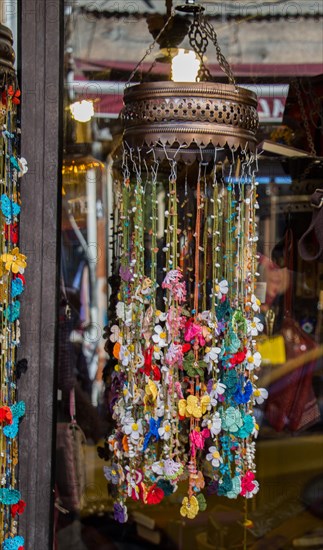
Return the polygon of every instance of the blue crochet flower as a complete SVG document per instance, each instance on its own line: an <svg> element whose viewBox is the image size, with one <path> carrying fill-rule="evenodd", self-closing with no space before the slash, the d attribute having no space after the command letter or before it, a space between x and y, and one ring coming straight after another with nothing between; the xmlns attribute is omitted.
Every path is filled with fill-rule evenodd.
<svg viewBox="0 0 323 550"><path fill-rule="evenodd" d="M4 541L2 546L3 550L19 550L20 547L24 547L24 542L25 544L24 538L20 536L15 536L17 537L9 538Z"/></svg>
<svg viewBox="0 0 323 550"><path fill-rule="evenodd" d="M247 414L243 416L243 425L239 430L237 435L241 438L247 438L252 432L254 428L254 423L253 416Z"/></svg>
<svg viewBox="0 0 323 550"><path fill-rule="evenodd" d="M20 295L21 295L24 290L24 286L23 281L19 278L17 278L13 280L11 286L11 292L12 298L14 298Z"/></svg>
<svg viewBox="0 0 323 550"><path fill-rule="evenodd" d="M7 224L11 223L14 217L18 216L20 212L21 208L20 207L15 201L11 201L7 195L3 194L1 197L1 210L3 214L6 219Z"/></svg>
<svg viewBox="0 0 323 550"><path fill-rule="evenodd" d="M239 385L233 397L234 401L238 404L245 404L249 402L251 394L252 394L253 390L252 385L250 381L249 382L248 380L243 389Z"/></svg>
<svg viewBox="0 0 323 550"><path fill-rule="evenodd" d="M10 407L13 417L20 418L24 416L26 411L26 406L24 401L20 401Z"/></svg>
<svg viewBox="0 0 323 550"><path fill-rule="evenodd" d="M9 505L17 504L21 499L21 495L19 491L14 489L6 488L1 488L0 491L0 501L2 504Z"/></svg>
<svg viewBox="0 0 323 550"><path fill-rule="evenodd" d="M4 435L10 439L14 439L17 436L19 428L19 422L18 418L13 418L12 424L9 424L3 427L3 431Z"/></svg>
<svg viewBox="0 0 323 550"><path fill-rule="evenodd" d="M12 413L13 419L12 424L9 424L3 427L3 431L4 435L10 439L12 439L16 437L18 433L19 427L19 420L25 413L25 403L24 401L20 401L10 407Z"/></svg>
<svg viewBox="0 0 323 550"><path fill-rule="evenodd" d="M16 169L19 173L20 169L19 164L17 158L12 155L10 158L10 160L12 167Z"/></svg>
<svg viewBox="0 0 323 550"><path fill-rule="evenodd" d="M5 310L4 313L4 317L11 323L17 320L20 316L20 303L21 302L17 301L8 306Z"/></svg>

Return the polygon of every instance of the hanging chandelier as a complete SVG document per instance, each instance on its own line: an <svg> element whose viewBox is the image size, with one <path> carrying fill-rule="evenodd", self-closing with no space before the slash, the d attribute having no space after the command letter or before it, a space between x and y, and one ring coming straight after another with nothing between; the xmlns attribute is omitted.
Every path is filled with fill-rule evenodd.
<svg viewBox="0 0 323 550"><path fill-rule="evenodd" d="M259 315L260 305L256 290L257 266L257 184L255 177L257 167L256 136L258 121L256 95L237 86L230 67L220 49L215 31L204 17L202 8L191 0L177 10L191 14L192 20L188 35L191 49L199 63L195 82L152 82L129 85L131 81L174 16L173 12L132 74L124 95L124 129L121 165L122 178L115 178L115 265L119 286L112 296L113 313L108 331L107 349L110 354L108 381L111 409L116 426L100 453L111 463L103 468L113 497L115 518L122 522L128 520L126 500L140 501L148 505L159 503L176 492L182 493L180 511L182 516L191 519L206 508L206 492L233 498L240 496L251 498L259 489L255 476L255 440L258 430L253 407L263 402L268 392L255 386L261 359L255 338L263 328ZM229 84L215 83L205 63L205 54L210 43L214 46L219 64L229 79Z"/></svg>

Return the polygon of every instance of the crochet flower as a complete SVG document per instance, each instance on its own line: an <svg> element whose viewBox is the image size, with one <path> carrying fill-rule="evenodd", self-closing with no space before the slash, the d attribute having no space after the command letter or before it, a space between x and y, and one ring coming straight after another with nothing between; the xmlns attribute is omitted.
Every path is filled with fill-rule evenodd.
<svg viewBox="0 0 323 550"><path fill-rule="evenodd" d="M3 214L6 219L6 222L8 225L12 223L14 218L16 218L19 214L21 209L19 205L14 201L10 200L8 196L4 193L1 197L1 210Z"/></svg>
<svg viewBox="0 0 323 550"><path fill-rule="evenodd" d="M223 460L218 450L215 446L211 446L210 448L209 446L209 452L206 456L206 459L211 463L213 467L219 467L220 464L223 463Z"/></svg>
<svg viewBox="0 0 323 550"><path fill-rule="evenodd" d="M167 441L170 439L171 433L171 426L169 421L167 420L165 420L162 424L162 426L158 429L158 433L161 439Z"/></svg>
<svg viewBox="0 0 323 550"><path fill-rule="evenodd" d="M21 157L18 161L19 168L18 177L21 177L25 175L28 171L28 165L27 160L23 157Z"/></svg>
<svg viewBox="0 0 323 550"><path fill-rule="evenodd" d="M24 285L23 281L19 278L18 277L13 280L12 279L11 288L11 294L12 298L14 298L20 295L21 295L24 290Z"/></svg>
<svg viewBox="0 0 323 550"><path fill-rule="evenodd" d="M154 331L155 333L152 337L153 342L160 348L164 347L167 345L166 341L167 335L163 328L159 325L157 325L154 327Z"/></svg>
<svg viewBox="0 0 323 550"><path fill-rule="evenodd" d="M172 290L175 285L180 282L180 281L183 277L182 272L177 269L173 269L175 270L170 270L166 275L162 284L162 288L164 289L168 289Z"/></svg>
<svg viewBox="0 0 323 550"><path fill-rule="evenodd" d="M218 357L221 352L221 348L214 346L210 348L206 348L206 352L207 352L204 357L204 361L207 363L215 362L216 364L218 361Z"/></svg>
<svg viewBox="0 0 323 550"><path fill-rule="evenodd" d="M8 406L4 406L0 408L0 424L12 424L13 419L11 410Z"/></svg>
<svg viewBox="0 0 323 550"><path fill-rule="evenodd" d="M114 505L114 519L120 523L124 523L127 522L128 519L127 508L124 504L119 502L115 502Z"/></svg>
<svg viewBox="0 0 323 550"><path fill-rule="evenodd" d="M24 269L27 267L26 256L20 253L18 247L15 247L11 252L1 255L1 260L5 263L5 267L7 271L11 271L16 274L19 273L24 273Z"/></svg>
<svg viewBox="0 0 323 550"><path fill-rule="evenodd" d="M242 427L243 423L240 410L235 408L231 406L223 412L222 417L222 426L223 430L228 431L234 433L236 432Z"/></svg>
<svg viewBox="0 0 323 550"><path fill-rule="evenodd" d="M127 326L131 325L132 319L132 304L127 305L123 302L118 302L116 306L116 315L118 319L122 320L125 324Z"/></svg>
<svg viewBox="0 0 323 550"><path fill-rule="evenodd" d="M214 290L215 291L215 295L221 300L223 296L227 294L229 289L227 280L223 280L221 281L216 283Z"/></svg>
<svg viewBox="0 0 323 550"><path fill-rule="evenodd" d="M200 345L200 346L204 346L206 342L206 341L203 335L202 327L198 324L194 322L194 319L189 319L186 324L185 329L184 338L186 342L190 342L196 339L197 339Z"/></svg>
<svg viewBox="0 0 323 550"><path fill-rule="evenodd" d="M253 472L249 471L247 471L245 475L242 477L241 482L241 490L240 494L246 498L250 498L259 491L259 483L255 480L255 476Z"/></svg>
<svg viewBox="0 0 323 550"><path fill-rule="evenodd" d="M120 476L120 468L118 464L112 463L111 467L104 466L103 471L104 469L104 475L106 479L114 485L118 485L119 484Z"/></svg>
<svg viewBox="0 0 323 550"><path fill-rule="evenodd" d="M253 416L249 414L244 414L243 412L243 425L239 430L237 435L241 438L246 438L250 436L254 429L255 421Z"/></svg>
<svg viewBox="0 0 323 550"><path fill-rule="evenodd" d="M263 325L258 317L254 317L253 321L249 320L247 322L248 330L248 334L250 334L252 336L256 336L263 331Z"/></svg>
<svg viewBox="0 0 323 550"><path fill-rule="evenodd" d="M202 396L203 397L199 399L197 396L191 395L186 399L188 400L183 399L179 400L178 407L180 416L192 416L196 418L201 418L203 414L205 414L210 403L210 397L206 395Z"/></svg>
<svg viewBox="0 0 323 550"><path fill-rule="evenodd" d="M21 499L21 495L19 491L14 489L8 488L0 488L0 503L7 505L13 505L18 503Z"/></svg>
<svg viewBox="0 0 323 550"><path fill-rule="evenodd" d="M254 389L253 395L257 404L262 404L268 397L268 391L264 388L258 388Z"/></svg>
<svg viewBox="0 0 323 550"><path fill-rule="evenodd" d="M143 431L142 420L140 419L136 421L135 422L133 418L129 418L123 429L125 434L130 437L131 442L135 444L138 444L139 440L143 433Z"/></svg>
<svg viewBox="0 0 323 550"><path fill-rule="evenodd" d="M20 536L16 536L14 537L8 538L4 540L2 548L4 550L24 550L24 538Z"/></svg>
<svg viewBox="0 0 323 550"><path fill-rule="evenodd" d="M117 325L113 325L110 330L110 335L109 340L113 343L120 342L121 344L120 331L120 330L118 326Z"/></svg>
<svg viewBox="0 0 323 550"><path fill-rule="evenodd" d="M219 396L223 395L224 394L226 389L226 385L219 381L215 381L212 385L210 389L208 385L208 390L210 398L210 402L212 406L216 406L217 405Z"/></svg>
<svg viewBox="0 0 323 550"><path fill-rule="evenodd" d="M246 358L247 362L246 365L246 369L250 371L255 370L253 369L258 368L260 367L262 358L260 353L258 352L253 353L249 350L248 350Z"/></svg>
<svg viewBox="0 0 323 550"><path fill-rule="evenodd" d="M131 358L131 354L126 345L121 345L119 354L119 358L123 366L127 367L129 364Z"/></svg>
<svg viewBox="0 0 323 550"><path fill-rule="evenodd" d="M241 489L241 483L239 475L232 478L232 486L230 490L228 490L226 494L227 498L232 499L236 499L240 493Z"/></svg>
<svg viewBox="0 0 323 550"><path fill-rule="evenodd" d="M185 302L187 293L186 289L186 285L185 282L180 282L175 285L174 286L172 290L173 297L176 302L181 303Z"/></svg>
<svg viewBox="0 0 323 550"><path fill-rule="evenodd" d="M210 435L210 431L207 429L201 430L203 431L193 430L190 434L190 438L192 449L192 454L195 455L197 449L203 450L204 449L205 441Z"/></svg>
<svg viewBox="0 0 323 550"><path fill-rule="evenodd" d="M174 480L179 478L182 474L184 469L182 463L174 461L175 460L170 459L166 459L164 462L164 475L166 479Z"/></svg>
<svg viewBox="0 0 323 550"><path fill-rule="evenodd" d="M183 498L182 505L180 509L180 513L183 517L187 517L189 519L194 519L198 513L199 509L199 506L198 501L195 496L189 497L191 498L185 497Z"/></svg>
<svg viewBox="0 0 323 550"><path fill-rule="evenodd" d="M183 368L183 356L182 345L173 343L171 343L169 347L165 356L165 360L166 364L171 365L169 366L177 364L179 368Z"/></svg>
<svg viewBox="0 0 323 550"><path fill-rule="evenodd" d="M11 506L11 514L14 519L17 514L19 515L21 515L24 513L26 505L25 501L21 500L20 499L18 503Z"/></svg>
<svg viewBox="0 0 323 550"><path fill-rule="evenodd" d="M146 496L146 500L147 504L153 505L154 504L158 504L164 499L165 495L164 491L154 483L150 488Z"/></svg>
<svg viewBox="0 0 323 550"><path fill-rule="evenodd" d="M253 294L251 296L251 306L254 312L259 312L260 310L261 301Z"/></svg>
<svg viewBox="0 0 323 550"><path fill-rule="evenodd" d="M203 421L203 426L206 426L209 430L211 434L213 437L217 435L221 432L221 428L222 424L221 418L219 412L215 412L213 416L210 418Z"/></svg>
<svg viewBox="0 0 323 550"><path fill-rule="evenodd" d="M237 404L245 404L249 402L253 390L251 382L248 380L244 386L243 388L239 386L234 394L234 399Z"/></svg>

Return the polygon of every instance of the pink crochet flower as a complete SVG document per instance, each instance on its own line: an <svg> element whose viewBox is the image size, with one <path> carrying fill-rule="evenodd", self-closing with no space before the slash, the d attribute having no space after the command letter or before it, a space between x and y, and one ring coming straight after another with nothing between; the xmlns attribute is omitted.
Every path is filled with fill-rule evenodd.
<svg viewBox="0 0 323 550"><path fill-rule="evenodd" d="M190 434L190 438L193 457L196 453L196 449L200 449L202 450L204 449L205 441L210 435L210 431L207 429L203 429L203 430L199 432L195 430L193 430Z"/></svg>
<svg viewBox="0 0 323 550"><path fill-rule="evenodd" d="M249 471L247 471L245 475L242 477L241 482L241 490L240 495L245 496L247 492L248 493L252 493L256 486L255 481L255 476L253 472Z"/></svg>
<svg viewBox="0 0 323 550"><path fill-rule="evenodd" d="M203 334L202 327L196 323L191 319L187 321L184 335L185 342L189 342L197 338L201 346L204 346L206 342L204 337Z"/></svg>

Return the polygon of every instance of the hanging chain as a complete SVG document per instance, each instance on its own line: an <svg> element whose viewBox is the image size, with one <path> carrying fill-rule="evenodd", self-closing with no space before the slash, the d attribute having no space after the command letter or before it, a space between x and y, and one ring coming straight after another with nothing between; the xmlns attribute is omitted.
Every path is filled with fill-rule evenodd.
<svg viewBox="0 0 323 550"><path fill-rule="evenodd" d="M208 39L206 35L201 28L200 23L200 17L196 14L190 27L188 35L189 37L189 42L191 46L199 58L200 60L200 68L198 72L198 77L200 81L209 81L213 79L208 68L204 65L203 57L206 52L208 44Z"/></svg>
<svg viewBox="0 0 323 550"><path fill-rule="evenodd" d="M174 17L175 12L176 11L172 10L170 15L166 21L165 24L158 34L154 40L149 46L146 51L144 55L138 63L132 72L126 84L126 88L128 86L142 64L146 58L150 55L159 39L164 32L170 22Z"/></svg>
<svg viewBox="0 0 323 550"><path fill-rule="evenodd" d="M300 111L306 134L306 136L311 156L316 157L317 155L312 136L311 134L309 122L307 114L305 110L304 103L301 92L300 87L299 81L295 79L295 88L300 109Z"/></svg>
<svg viewBox="0 0 323 550"><path fill-rule="evenodd" d="M205 17L201 15L199 19L199 23L200 29L212 42L216 49L217 60L221 68L228 78L230 83L236 88L236 82L231 68L228 62L222 52L220 47L218 43L217 35L214 29L211 24L207 21Z"/></svg>

